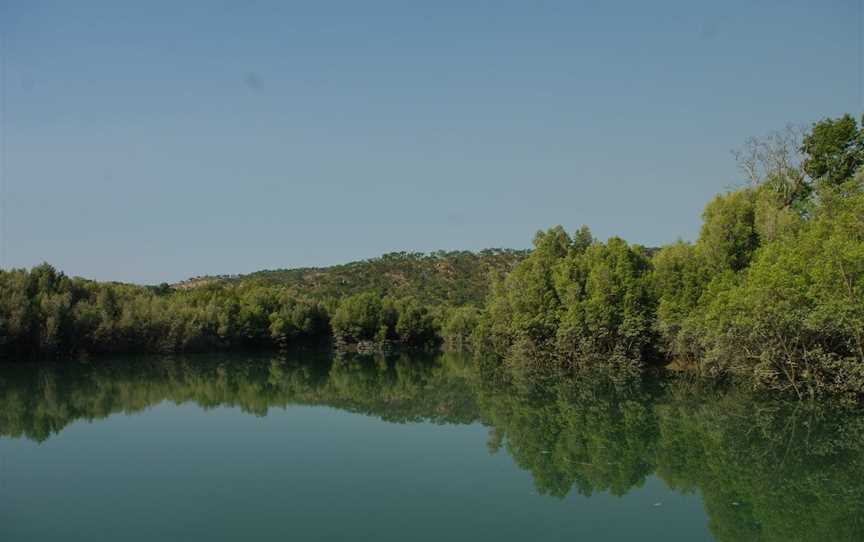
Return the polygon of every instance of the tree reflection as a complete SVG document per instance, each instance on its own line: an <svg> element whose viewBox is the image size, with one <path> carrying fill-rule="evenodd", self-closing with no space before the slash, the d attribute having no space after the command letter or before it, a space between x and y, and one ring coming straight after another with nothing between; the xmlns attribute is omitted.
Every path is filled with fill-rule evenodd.
<svg viewBox="0 0 864 542"><path fill-rule="evenodd" d="M283 358L254 357L144 358L108 363L68 363L60 365L9 365L0 367L0 436L44 441L76 420L97 420L116 413L135 413L164 401L199 404L204 409L227 405L258 416L292 405L325 405L394 422L481 423L489 427L489 451L505 450L519 467L530 472L540 493L561 497L572 493L589 496L600 491L622 496L654 474L676 491L701 494L713 534L721 540L863 540L864 531L864 414L821 403L790 403L764 399L742 390L709 388L686 379L651 382L614 383L595 375L575 379L547 378L542 386L497 383L456 353L422 358L412 355L335 357L308 354Z"/></svg>

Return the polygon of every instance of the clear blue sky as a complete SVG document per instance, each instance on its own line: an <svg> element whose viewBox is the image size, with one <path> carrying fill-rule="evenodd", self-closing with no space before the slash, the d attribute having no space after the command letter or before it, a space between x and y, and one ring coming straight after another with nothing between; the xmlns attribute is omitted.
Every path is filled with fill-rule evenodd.
<svg viewBox="0 0 864 542"><path fill-rule="evenodd" d="M650 246L697 235L702 207L712 195L740 181L729 152L747 138L779 127L860 110L858 1L760 2L394 1L56 2L0 0L0 28L5 38L6 81L5 155L6 191L6 266L31 266L45 260L76 276L148 283L177 280L193 275L339 263L392 251L527 247L535 231L560 223L570 231L585 223L601 238L615 235Z"/></svg>

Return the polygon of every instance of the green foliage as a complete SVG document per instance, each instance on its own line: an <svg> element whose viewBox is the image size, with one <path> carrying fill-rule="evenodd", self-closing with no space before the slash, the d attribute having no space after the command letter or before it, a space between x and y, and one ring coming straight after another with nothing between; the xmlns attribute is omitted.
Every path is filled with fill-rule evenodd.
<svg viewBox="0 0 864 542"><path fill-rule="evenodd" d="M663 356L696 367L704 375L740 379L757 388L795 392L798 396L832 394L858 401L864 394L864 291L861 275L864 267L862 177L849 178L861 161L860 132L850 117L820 122L804 139L804 167L797 167L791 158L787 140L781 135L765 144L752 143L753 158L745 164L750 172L765 171L764 176L752 175L755 185L717 196L705 207L699 239L692 244L679 241L649 255L649 251L615 238L599 244L584 227L571 239L559 226L535 236L534 251L507 276L494 276L486 306L473 336L482 349L494 352L504 365L535 379L562 369L588 365L626 368Z"/></svg>
<svg viewBox="0 0 864 542"><path fill-rule="evenodd" d="M773 237L792 229L793 218L783 218L792 211L784 211L780 199L773 197L773 191L763 185L757 190L749 188L716 196L705 208L699 239L692 245L680 241L662 248L652 259L653 272L652 281L657 303L656 319L653 324L660 337L659 348L674 357L698 357L701 353L695 344L700 340L699 333L692 321L706 292L716 290L737 274L747 269L761 244L760 230Z"/></svg>
<svg viewBox="0 0 864 542"><path fill-rule="evenodd" d="M770 184L766 184L759 187L755 197L755 229L760 242L770 242L794 231L802 224L804 217L810 214L813 209L813 202L809 199L812 194L809 190L810 185L801 185L809 187L802 199L794 199L790 201L785 189L787 185L774 186Z"/></svg>
<svg viewBox="0 0 864 542"><path fill-rule="evenodd" d="M655 295L658 300L655 326L661 340L661 348L673 356L683 356L688 346L681 333L684 322L697 305L707 282L707 270L700 263L695 247L691 244L679 241L674 244L664 247L654 255L652 260L653 270L652 281Z"/></svg>
<svg viewBox="0 0 864 542"><path fill-rule="evenodd" d="M215 285L202 288L164 293L160 289L113 283L102 283L67 277L45 263L31 270L0 271L0 317L3 339L0 343L0 357L58 356L73 353L143 352L180 352L217 350L229 348L271 347L321 341L329 335L329 319L321 304L299 296L286 289L248 285Z"/></svg>
<svg viewBox="0 0 864 542"><path fill-rule="evenodd" d="M475 339L480 346L504 354L518 338L540 344L547 342L555 335L559 322L561 301L555 287L554 268L570 251L573 242L564 230L559 226L544 232L537 232L534 241L534 251L505 277L493 277L486 309L477 330Z"/></svg>
<svg viewBox="0 0 864 542"><path fill-rule="evenodd" d="M810 132L803 140L803 150L808 156L804 164L804 168L808 175L814 179L832 185L842 184L854 175L858 168L864 165L864 136L854 118L848 114L836 119L826 119L814 124Z"/></svg>
<svg viewBox="0 0 864 542"><path fill-rule="evenodd" d="M606 244L594 243L583 252L575 251L557 267L558 289L564 302L562 320L557 333L557 346L562 352L576 356L575 361L598 354L605 357L613 355L632 360L640 360L650 356L654 302L649 283L649 258L642 247L629 245L621 239L612 238Z"/></svg>
<svg viewBox="0 0 864 542"><path fill-rule="evenodd" d="M274 286L281 286L300 291L306 296L317 299L337 299L370 291L395 298L414 298L423 306L445 306L482 305L488 290L488 276L490 272L507 272L527 255L527 250L487 249L479 252L460 251L427 253L395 252L377 258L324 268L306 268L262 271L238 277L205 277L189 282L190 286L211 282L256 283Z"/></svg>
<svg viewBox="0 0 864 542"><path fill-rule="evenodd" d="M317 337L326 336L329 332L329 317L322 305L317 302L301 299L282 293L278 302L276 310L269 315L271 337L281 345L286 346L303 337Z"/></svg>
<svg viewBox="0 0 864 542"><path fill-rule="evenodd" d="M473 346L472 338L478 325L480 316L479 310L474 307L467 306L463 307L450 308L446 313L444 322L442 328L442 336L448 345L459 350L468 348Z"/></svg>
<svg viewBox="0 0 864 542"><path fill-rule="evenodd" d="M757 384L777 389L790 389L801 395L831 393L859 395L864 389L864 250L864 194L858 181L851 181L837 187L825 187L820 196L820 204L813 218L802 226L799 231L766 245L748 270L735 280L730 280L705 300L704 306L695 319L698 323L697 334L704 350L703 362L715 369L745 376Z"/></svg>
<svg viewBox="0 0 864 542"><path fill-rule="evenodd" d="M397 341L406 345L418 347L432 346L438 342L439 334L432 314L428 308L419 304L416 300L409 298L396 300L388 297L383 299L375 293L369 292L346 297L342 300L335 311L331 323L334 336L339 343L348 343Z"/></svg>
<svg viewBox="0 0 864 542"><path fill-rule="evenodd" d="M425 346L430 345L436 342L438 335L432 315L426 307L420 305L415 301L409 299L402 303L398 310L398 319L395 328L396 334L403 343L413 346Z"/></svg>
<svg viewBox="0 0 864 542"><path fill-rule="evenodd" d="M375 294L370 292L346 297L340 303L333 316L331 323L335 337L346 342L371 341L377 339L382 325L386 326L382 317L382 305L381 298Z"/></svg>
<svg viewBox="0 0 864 542"><path fill-rule="evenodd" d="M706 266L710 274L718 274L728 270L736 272L746 268L759 244L759 237L756 226L756 200L754 190L745 189L716 196L705 208L703 215L703 223L696 247L696 251L702 265Z"/></svg>
<svg viewBox="0 0 864 542"><path fill-rule="evenodd" d="M510 364L534 364L574 366L616 359L637 361L651 349L653 302L648 278L650 267L646 251L614 237L604 244L594 241L586 227L581 229L573 241L560 226L535 236L535 250L502 281L498 281L492 288L487 307L477 331L478 340L509 358ZM555 350L550 357L540 350Z"/></svg>

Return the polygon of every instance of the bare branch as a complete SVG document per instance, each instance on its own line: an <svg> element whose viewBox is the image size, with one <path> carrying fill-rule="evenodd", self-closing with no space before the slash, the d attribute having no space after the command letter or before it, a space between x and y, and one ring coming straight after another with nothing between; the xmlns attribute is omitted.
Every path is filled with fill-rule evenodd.
<svg viewBox="0 0 864 542"><path fill-rule="evenodd" d="M778 183L777 187L782 193L788 204L807 179L803 169L802 142L805 130L802 126L790 124L780 130L774 131L761 138L749 137L741 148L732 151L738 167L751 186L757 186L769 181Z"/></svg>

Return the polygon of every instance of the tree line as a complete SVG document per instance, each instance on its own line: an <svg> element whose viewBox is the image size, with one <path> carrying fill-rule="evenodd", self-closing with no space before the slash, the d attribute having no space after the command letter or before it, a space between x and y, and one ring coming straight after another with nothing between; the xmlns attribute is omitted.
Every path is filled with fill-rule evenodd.
<svg viewBox="0 0 864 542"><path fill-rule="evenodd" d="M561 226L536 234L533 252L510 273L499 276L493 283L487 303L472 338L481 350L494 352L505 365L523 371L609 367L621 372L638 371L647 363L675 361L712 377L742 380L752 387L788 391L801 397L834 394L859 399L864 391L864 135L855 119L848 115L815 123L805 134L789 129L749 141L736 155L749 184L715 197L704 209L700 235L694 243L679 241L653 251L614 237L602 243L584 227L570 236Z"/></svg>
<svg viewBox="0 0 864 542"><path fill-rule="evenodd" d="M186 290L101 282L69 277L46 263L29 270L0 271L0 356L6 359L52 358L81 354L122 353L173 353L229 350L286 348L291 346L328 344L334 340L342 344L393 342L414 347L432 347L441 343L443 330L454 326L449 321L450 307L426 307L413 298L396 298L369 291L341 298L315 298L287 287L257 283L217 283ZM467 308L453 311L463 316Z"/></svg>
<svg viewBox="0 0 864 542"><path fill-rule="evenodd" d="M748 141L735 155L748 184L715 197L704 209L699 239L650 249L616 238L597 240L586 226L571 234L559 226L536 234L533 249L527 256L516 251L493 251L470 257L463 253L444 253L427 257L404 253L341 267L325 278L316 270L266 272L244 280L221 280L186 289L101 283L68 277L48 265L0 273L0 357L110 352L181 352L247 348L268 348L333 341L340 344L392 342L425 347L446 344L490 355L507 367L525 372L605 368L637 374L646 364L674 361L712 377L742 380L754 387L788 391L801 397L830 394L861 398L864 383L864 132L854 117L821 120L805 132L788 129ZM484 294L484 303L465 291L466 286ZM491 275L477 287L479 272ZM409 288L392 288L393 282L414 285Z"/></svg>

